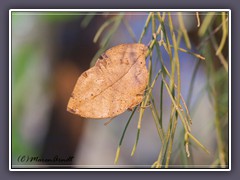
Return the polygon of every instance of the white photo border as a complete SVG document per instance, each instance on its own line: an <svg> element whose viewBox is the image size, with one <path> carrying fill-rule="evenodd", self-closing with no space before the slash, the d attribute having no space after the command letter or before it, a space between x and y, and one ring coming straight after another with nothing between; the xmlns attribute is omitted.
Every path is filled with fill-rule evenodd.
<svg viewBox="0 0 240 180"><path fill-rule="evenodd" d="M231 9L10 9L9 12L9 171L231 171ZM160 12L158 11L179 12L218 12L222 12L224 11L229 13L229 42L228 40L229 46L228 50L229 54L229 69L228 73L229 83L228 85L229 89L229 94L228 99L229 97L228 117L229 117L228 121L229 125L228 124L229 130L229 163L228 168L221 169L221 168L217 169L205 168L193 168L189 169L185 168L180 169L176 168L169 169L139 168L128 168L130 169L122 168L98 168L89 166L89 168L79 168L78 165L71 165L69 169L67 168L62 169L61 168L47 168L44 164L42 169L40 165L33 166L35 165L29 165L24 168L21 164L21 168L13 168L12 161L12 102L12 36L12 13L15 12L74 12ZM119 165L114 167L120 167ZM127 165L123 166L128 167Z"/></svg>

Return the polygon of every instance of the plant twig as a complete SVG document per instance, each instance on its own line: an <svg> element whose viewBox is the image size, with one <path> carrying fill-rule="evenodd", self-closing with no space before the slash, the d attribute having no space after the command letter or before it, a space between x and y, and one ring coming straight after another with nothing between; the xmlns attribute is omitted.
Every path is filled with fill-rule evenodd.
<svg viewBox="0 0 240 180"><path fill-rule="evenodd" d="M120 152L120 150L124 137L129 124L132 119L133 116L137 108L138 107L135 107L132 112L126 124L120 140L119 143L116 154L114 164L117 164L119 158Z"/></svg>
<svg viewBox="0 0 240 180"><path fill-rule="evenodd" d="M139 117L137 132L137 137L134 145L132 151L131 155L132 157L135 153L139 138L140 133L141 125L142 120L145 109L146 108L140 108ZM145 97L142 103L141 102L141 107L145 107L150 98L150 96L152 92L152 90L161 72L161 68L159 71L153 80L153 81L150 87L149 86L149 90L145 96Z"/></svg>
<svg viewBox="0 0 240 180"><path fill-rule="evenodd" d="M219 55L221 52L225 44L227 37L228 30L227 27L227 23L225 22L226 20L226 16L225 12L222 12L222 22L223 24L222 29L223 33L222 34L222 38L219 46L216 52L216 55Z"/></svg>
<svg viewBox="0 0 240 180"><path fill-rule="evenodd" d="M188 36L187 31L184 24L182 14L181 12L178 13L178 17L180 28L180 29L183 33L184 38L186 45L188 49L191 49L191 44Z"/></svg>
<svg viewBox="0 0 240 180"><path fill-rule="evenodd" d="M197 27L200 27L200 21L199 12L196 12L197 23Z"/></svg>

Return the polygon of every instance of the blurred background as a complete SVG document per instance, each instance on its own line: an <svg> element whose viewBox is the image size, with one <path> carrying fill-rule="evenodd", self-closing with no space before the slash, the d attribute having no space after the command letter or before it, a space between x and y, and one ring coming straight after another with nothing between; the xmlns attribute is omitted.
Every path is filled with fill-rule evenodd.
<svg viewBox="0 0 240 180"><path fill-rule="evenodd" d="M92 41L102 24L114 16L121 16L117 13L98 13L60 12L12 12L12 97L12 152L12 164L14 168L31 167L76 167L80 168L97 167L150 167L157 159L161 145L151 111L147 108L145 112L139 142L135 155L131 158L131 151L136 138L138 118L138 113L135 114L126 132L121 149L118 165L114 165L115 156L119 141L131 112L127 111L114 119L107 127L103 124L108 120L101 120L85 119L67 112L66 109L69 98L76 82L81 73L88 69L92 60L97 59L99 51L103 46L107 48L123 43L134 43L134 38L130 35L128 27L131 27L133 33L138 41L149 13L139 12L122 14L124 21L112 27L108 25L97 42ZM184 23L192 45L191 51L203 55L207 60L202 61L187 53L179 52L181 70L182 94L188 105L192 119L192 134L210 151L210 155L191 143L191 157L187 158L184 150L183 129L181 122L179 121L175 136L170 164L170 167L189 167L193 168L210 167L219 167L222 157L227 166L228 162L228 73L215 53L214 44L209 36L215 30L214 36L218 45L222 38L221 25L221 14L215 14L211 24L212 31L204 37L199 37L196 17L194 13L183 13ZM165 89L163 93L163 125L167 130L169 118L171 101ZM155 99L160 100L160 81L158 81L153 91ZM149 29L143 39L143 43L147 45L152 39L152 33ZM173 23L177 34L179 26L178 17L172 13ZM228 59L228 43L225 44L221 54ZM170 70L169 57L163 51L163 58L166 65ZM41 161L41 159L53 159L54 156L67 161ZM157 71L161 64L155 63L158 57L153 54L153 62ZM24 160L28 157L38 157L39 160L30 161ZM181 48L187 49L183 39L180 43ZM201 13L199 19L204 20L206 13ZM187 98L191 92L191 99ZM159 108L159 101L155 102ZM194 75L194 84L191 80ZM217 132L220 127L221 133Z"/></svg>

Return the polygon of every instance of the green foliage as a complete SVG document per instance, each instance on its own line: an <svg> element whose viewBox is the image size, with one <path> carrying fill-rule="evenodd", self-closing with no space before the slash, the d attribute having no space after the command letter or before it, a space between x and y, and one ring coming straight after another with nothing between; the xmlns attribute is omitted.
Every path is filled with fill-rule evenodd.
<svg viewBox="0 0 240 180"><path fill-rule="evenodd" d="M152 117L155 123L159 137L159 141L162 145L157 159L152 166L154 168L168 168L170 163L174 138L179 119L183 126L183 135L180 143L180 156L183 166L189 164L191 160L191 146L195 145L209 154L207 148L195 137L191 131L192 120L190 114L189 108L192 96L193 86L198 68L201 61L206 59L208 65L209 77L213 77L214 84L207 86L215 89L209 91L215 94L213 96L215 101L216 117L215 121L218 137L218 147L219 155L214 163L223 167L226 165L227 153L223 147L227 147L226 143L223 139L221 133L223 129L220 125L221 123L219 117L224 117L225 124L229 124L227 116L228 110L228 96L227 87L228 81L227 77L228 67L228 63L222 52L223 47L226 46L226 40L228 35L227 26L227 15L224 11L221 15L222 19L220 26L223 28L222 39L219 47L213 35L211 29L217 16L215 13L211 12L205 15L200 15L196 12L196 18L198 22L200 43L206 41L206 36L212 40L216 53L219 58L224 70L210 72L209 70L214 69L212 61L214 57L207 57L206 54L200 55L191 51L191 41L184 24L183 18L181 13L177 13L179 24L179 30L173 26L171 13L150 12L147 16L146 21L138 42L141 43L148 29L152 28L152 39L149 44L149 49L147 57L150 57L148 66L149 74L149 83L146 90L145 97L140 105L139 120L138 120L136 140L131 153L132 157L134 155L140 138L142 121L146 106L149 106L152 113ZM100 41L100 49L96 54L92 61L91 65L95 64L97 57L108 48L109 42L121 23L123 23L133 40L133 42L137 42L135 34L122 13L110 18L100 27L95 36L94 41L96 43L105 30L107 32ZM190 54L198 59L190 84L189 95L186 103L181 93L181 83L179 51ZM162 122L167 120L163 118L163 89L166 89L171 100L171 111L168 123L168 128L164 129ZM152 93L152 91L159 76L161 76L161 87L159 87L160 97L160 109L157 110L155 102L156 100ZM133 116L136 112L135 108L126 124L116 152L115 165L120 157L121 146L123 142L126 131ZM155 52L161 65L155 78L152 79L153 71L152 57ZM165 65L162 58L162 48L168 53L171 66L170 72ZM224 83L223 93L218 97L215 88L221 88L215 86L220 86L223 81ZM179 47L182 38L189 50ZM169 35L166 30L167 27L171 30ZM198 52L205 52L200 47ZM201 25L200 17L203 19ZM160 41L157 40L160 35ZM166 20L168 18L168 24ZM158 28L156 22L158 22Z"/></svg>

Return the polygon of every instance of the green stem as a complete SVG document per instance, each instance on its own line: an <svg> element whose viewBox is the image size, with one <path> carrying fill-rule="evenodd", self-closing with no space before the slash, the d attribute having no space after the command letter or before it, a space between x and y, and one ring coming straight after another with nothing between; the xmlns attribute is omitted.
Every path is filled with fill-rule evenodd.
<svg viewBox="0 0 240 180"><path fill-rule="evenodd" d="M124 137L129 124L132 119L133 116L137 108L138 107L135 107L128 120L126 124L120 140L119 143L116 154L114 164L117 164L119 158L120 152L120 150Z"/></svg>

